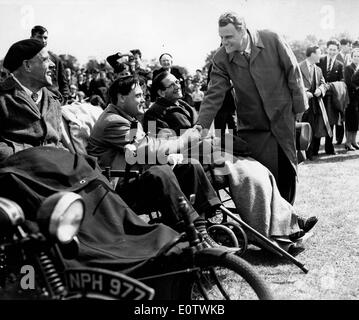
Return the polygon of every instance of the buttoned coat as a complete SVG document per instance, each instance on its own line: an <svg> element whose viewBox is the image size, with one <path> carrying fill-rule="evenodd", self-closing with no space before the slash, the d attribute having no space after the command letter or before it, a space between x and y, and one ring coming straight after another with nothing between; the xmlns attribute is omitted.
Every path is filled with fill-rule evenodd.
<svg viewBox="0 0 359 320"><path fill-rule="evenodd" d="M61 106L57 97L46 88L42 88L42 99L38 107L31 98L11 76L0 85L0 161L17 152L31 147L43 145L49 145L63 147L60 141L62 136L61 129Z"/></svg>
<svg viewBox="0 0 359 320"><path fill-rule="evenodd" d="M308 107L301 73L296 58L286 42L275 33L267 30L255 31L249 31L251 42L251 53L249 63L238 51L227 54L222 46L213 57L213 69L211 73L209 87L201 106L198 122L206 128L209 128L216 114L223 102L226 93L233 83L237 111L239 136L248 142L253 157L269 168L277 179L278 163L278 157L277 146L280 146L289 160L295 172L297 163L295 141L295 115L304 112Z"/></svg>

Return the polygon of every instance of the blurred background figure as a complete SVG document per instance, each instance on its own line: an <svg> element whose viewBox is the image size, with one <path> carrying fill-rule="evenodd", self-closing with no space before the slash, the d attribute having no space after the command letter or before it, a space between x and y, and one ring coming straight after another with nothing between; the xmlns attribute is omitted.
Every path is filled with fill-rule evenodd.
<svg viewBox="0 0 359 320"><path fill-rule="evenodd" d="M349 99L349 103L345 111L346 137L345 149L348 151L354 151L355 149L359 149L359 147L356 141L357 133L359 126L359 95L358 86L359 84L353 76L353 75L358 73L359 63L359 48L355 48L352 52L351 57L352 63L346 66L344 72L345 83L346 83L348 89Z"/></svg>
<svg viewBox="0 0 359 320"><path fill-rule="evenodd" d="M192 99L193 103L193 107L197 110L195 111L199 111L199 109L204 97L204 93L201 89L201 83L197 81L195 81L193 87L193 91L191 94Z"/></svg>
<svg viewBox="0 0 359 320"><path fill-rule="evenodd" d="M164 53L160 55L159 60L161 67L162 68L153 71L153 80L155 79L157 75L158 75L164 71L166 71L172 74L180 81L183 96L185 93L185 88L184 77L178 68L174 67L173 66L173 58L171 54L167 53ZM156 93L151 90L151 102L155 101L156 97Z"/></svg>
<svg viewBox="0 0 359 320"><path fill-rule="evenodd" d="M52 75L52 85L47 88L61 98L61 104L65 104L70 93L69 86L65 73L65 69L63 64L61 60L57 55L50 51L48 51L50 58L55 65L55 71ZM39 40L46 48L48 41L48 31L44 26L37 25L32 28L31 33L31 38Z"/></svg>

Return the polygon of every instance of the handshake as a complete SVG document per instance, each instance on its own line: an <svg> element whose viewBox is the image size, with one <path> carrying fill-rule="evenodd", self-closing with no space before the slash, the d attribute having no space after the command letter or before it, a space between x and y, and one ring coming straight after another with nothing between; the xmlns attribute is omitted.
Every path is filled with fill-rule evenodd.
<svg viewBox="0 0 359 320"><path fill-rule="evenodd" d="M201 141L208 136L208 129L204 129L200 124L197 124L193 127L188 129L183 133L182 133L180 137L183 141L186 145L186 143L190 143L192 144L197 142L197 143Z"/></svg>

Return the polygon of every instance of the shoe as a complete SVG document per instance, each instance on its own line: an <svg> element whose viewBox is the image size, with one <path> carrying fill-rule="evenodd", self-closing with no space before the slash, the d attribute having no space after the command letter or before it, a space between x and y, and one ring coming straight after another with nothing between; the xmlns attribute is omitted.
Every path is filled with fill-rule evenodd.
<svg viewBox="0 0 359 320"><path fill-rule="evenodd" d="M351 145L346 145L345 143L345 149L348 151L355 151L355 148ZM359 150L359 147L358 148Z"/></svg>
<svg viewBox="0 0 359 320"><path fill-rule="evenodd" d="M306 233L310 231L316 224L318 222L318 218L314 216L313 216L306 219L302 217L298 217L298 225L303 232Z"/></svg>
<svg viewBox="0 0 359 320"><path fill-rule="evenodd" d="M354 149L359 150L359 146L357 144L353 144L353 142L351 145Z"/></svg>
<svg viewBox="0 0 359 320"><path fill-rule="evenodd" d="M297 241L305 235L305 232L303 230L299 230L301 231L294 233L290 235L289 234L289 238L292 242L296 242Z"/></svg>

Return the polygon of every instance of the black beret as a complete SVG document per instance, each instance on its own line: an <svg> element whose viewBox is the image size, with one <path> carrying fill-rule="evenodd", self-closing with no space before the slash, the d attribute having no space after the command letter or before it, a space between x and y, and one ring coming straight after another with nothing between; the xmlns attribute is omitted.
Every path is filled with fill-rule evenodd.
<svg viewBox="0 0 359 320"><path fill-rule="evenodd" d="M5 57L3 62L3 66L11 72L17 70L22 64L24 60L29 60L32 58L44 48L44 44L36 39L26 39L17 42L12 45L9 49Z"/></svg>

